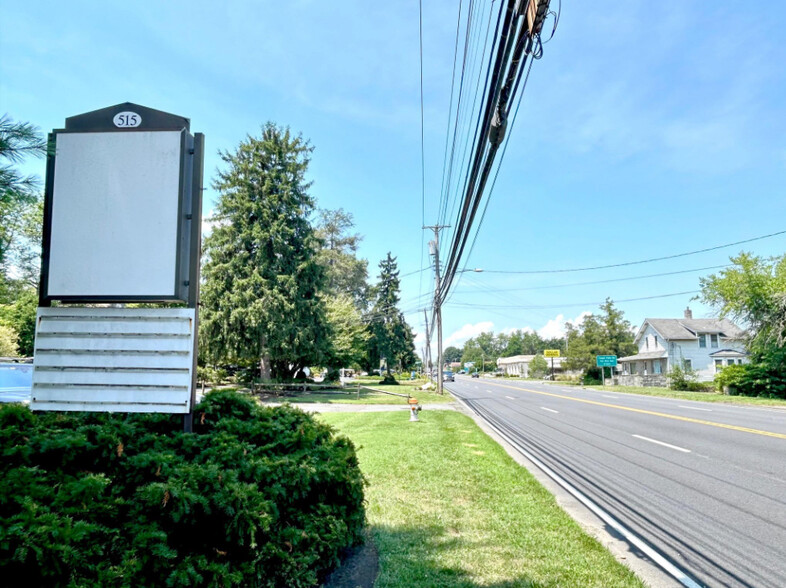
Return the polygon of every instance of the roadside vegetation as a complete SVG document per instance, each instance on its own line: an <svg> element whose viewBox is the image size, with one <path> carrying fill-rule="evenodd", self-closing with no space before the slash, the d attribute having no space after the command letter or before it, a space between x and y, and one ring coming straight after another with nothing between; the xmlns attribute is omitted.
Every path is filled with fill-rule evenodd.
<svg viewBox="0 0 786 588"><path fill-rule="evenodd" d="M326 413L317 417L350 438L357 447L360 466L367 481L367 517L371 535L380 553L380 572L375 588L510 586L617 587L644 586L627 568L617 562L599 543L584 532L557 504L553 496L466 416L452 411L423 411L419 423L403 422L396 413Z"/></svg>
<svg viewBox="0 0 786 588"><path fill-rule="evenodd" d="M337 563L343 550L361 541L364 522L363 482L352 443L303 412L288 407L264 408L236 392L216 391L197 406L194 433L182 433L182 420L171 415L115 415L103 413L34 413L18 403L0 406L0 497L0 573L6 586L316 586Z"/></svg>

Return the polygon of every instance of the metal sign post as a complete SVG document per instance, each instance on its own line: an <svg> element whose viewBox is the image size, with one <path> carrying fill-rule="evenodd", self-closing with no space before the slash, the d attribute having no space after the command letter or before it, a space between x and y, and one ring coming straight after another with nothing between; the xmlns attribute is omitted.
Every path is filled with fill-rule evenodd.
<svg viewBox="0 0 786 588"><path fill-rule="evenodd" d="M195 397L204 135L191 133L189 119L131 103L126 103L67 118L65 128L50 133L45 194L42 261L31 408L37 410L192 413ZM127 308L119 304L138 303L185 303L187 307ZM65 304L93 305L79 309ZM53 300L61 304L52 309Z"/></svg>
<svg viewBox="0 0 786 588"><path fill-rule="evenodd" d="M560 358L560 349L545 349L544 352L544 357L551 358L552 381L556 380L555 379L554 358Z"/></svg>
<svg viewBox="0 0 786 588"><path fill-rule="evenodd" d="M605 368L608 367L612 368L617 366L617 355L597 355L596 358L596 363L597 367L601 368L603 385L605 386Z"/></svg>

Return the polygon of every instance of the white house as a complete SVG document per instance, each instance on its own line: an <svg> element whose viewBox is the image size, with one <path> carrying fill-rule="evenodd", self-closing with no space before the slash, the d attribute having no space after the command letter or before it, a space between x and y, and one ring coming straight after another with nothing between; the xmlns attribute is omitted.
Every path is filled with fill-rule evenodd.
<svg viewBox="0 0 786 588"><path fill-rule="evenodd" d="M637 333L634 341L638 346L638 354L618 359L619 369L622 373L621 381L627 376L665 376L673 366L678 365L694 370L697 374L700 381L711 381L722 368L728 365L747 363L748 359L743 343L743 331L728 319L693 319L691 310L687 308L682 319L645 319Z"/></svg>
<svg viewBox="0 0 786 588"><path fill-rule="evenodd" d="M530 364L536 355L517 355L497 359L497 368L509 376L529 377L529 372ZM561 373L562 369L562 363L565 359L561 357L553 359L554 370ZM552 358L546 358L550 372Z"/></svg>

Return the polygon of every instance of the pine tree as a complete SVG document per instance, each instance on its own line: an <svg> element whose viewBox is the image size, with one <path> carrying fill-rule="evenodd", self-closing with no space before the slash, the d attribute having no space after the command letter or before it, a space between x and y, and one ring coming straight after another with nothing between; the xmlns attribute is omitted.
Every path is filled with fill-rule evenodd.
<svg viewBox="0 0 786 588"><path fill-rule="evenodd" d="M25 222L31 211L36 209L40 198L38 192L40 182L36 177L23 175L14 167L19 164L28 156L41 157L46 153L46 143L37 128L29 123L12 121L6 114L0 117L0 303L11 302L16 298L21 283L15 284L8 276L10 265L19 260L11 259L16 249L21 254L28 254L29 259L21 260L33 262L37 267L37 259L38 249L35 242L32 248L26 248L24 231L26 227Z"/></svg>
<svg viewBox="0 0 786 588"><path fill-rule="evenodd" d="M386 258L380 262L379 282L374 289L374 303L369 319L370 339L368 349L368 367L374 369L382 359L386 359L386 371L390 376L390 367L397 366L406 369L416 361L412 331L398 307L400 283L396 260L389 251Z"/></svg>
<svg viewBox="0 0 786 588"><path fill-rule="evenodd" d="M305 367L322 363L330 344L324 300L319 296L324 283L324 269L317 261L318 240L308 220L314 209L314 200L308 193L309 184L304 179L313 149L307 141L272 123L266 123L259 138L247 136L234 153L222 152L221 157L228 167L219 173L213 187L220 192L214 220L217 225L205 242L200 336L206 358L213 362L259 362L261 377L292 378Z"/></svg>

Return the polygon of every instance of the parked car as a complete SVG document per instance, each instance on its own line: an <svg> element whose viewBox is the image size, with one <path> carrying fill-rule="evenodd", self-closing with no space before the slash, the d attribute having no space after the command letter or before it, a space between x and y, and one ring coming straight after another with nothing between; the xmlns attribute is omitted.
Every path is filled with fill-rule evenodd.
<svg viewBox="0 0 786 588"><path fill-rule="evenodd" d="M30 399L32 383L32 364L18 363L0 363L0 402L14 402L29 403Z"/></svg>
<svg viewBox="0 0 786 588"><path fill-rule="evenodd" d="M444 371L443 374L443 381L445 381L454 382L455 380L454 373L451 371Z"/></svg>
<svg viewBox="0 0 786 588"><path fill-rule="evenodd" d="M471 377L474 378L479 378L479 372L475 371L471 373Z"/></svg>

